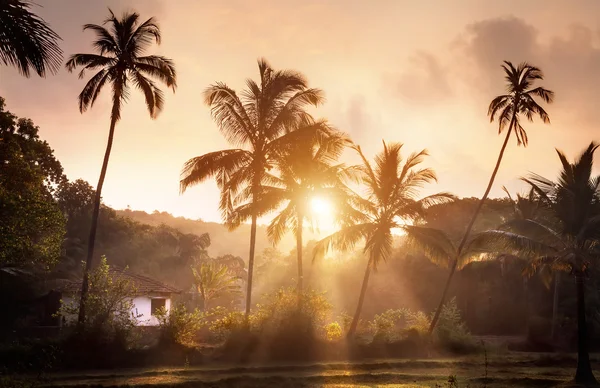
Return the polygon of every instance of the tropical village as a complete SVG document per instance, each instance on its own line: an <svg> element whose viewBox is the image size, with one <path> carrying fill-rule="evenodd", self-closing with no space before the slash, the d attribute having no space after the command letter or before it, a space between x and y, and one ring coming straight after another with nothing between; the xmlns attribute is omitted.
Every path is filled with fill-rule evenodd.
<svg viewBox="0 0 600 388"><path fill-rule="evenodd" d="M442 51L417 51L410 61L419 72L387 73L371 92L392 105L379 105L380 116L368 115L366 98L340 99L369 77L353 72L348 56L377 67L384 56L370 56L374 33L382 39L395 22L384 13L414 15L444 14L410 2L266 2L250 12L247 3L139 1L58 1L0 0L0 387L596 387L600 359L600 172L595 157L598 146L597 125L583 131L595 118L600 42L586 23L598 6L583 0L561 14L559 2L550 1L545 19L504 16L512 3L485 10L488 20L458 1L463 17L478 18L449 46L466 54L487 73L465 64L462 71L440 60ZM568 38L555 36L543 44L545 23L554 16L574 21ZM381 15L363 25L366 44L350 31L349 23L373 14ZM266 19L274 27L280 17L282 36L256 38ZM330 37L320 19L336 14ZM321 32L300 31L304 15L314 16L303 28L313 26ZM413 118L379 130L403 115ZM336 62L335 54L349 62L348 69ZM202 21L194 23L194 13L205 12ZM316 47L308 51L299 34ZM247 36L237 30L236 24L248 27ZM353 43L364 50L353 57ZM451 25L440 22L436 34ZM519 12L529 16L531 3Z"/></svg>

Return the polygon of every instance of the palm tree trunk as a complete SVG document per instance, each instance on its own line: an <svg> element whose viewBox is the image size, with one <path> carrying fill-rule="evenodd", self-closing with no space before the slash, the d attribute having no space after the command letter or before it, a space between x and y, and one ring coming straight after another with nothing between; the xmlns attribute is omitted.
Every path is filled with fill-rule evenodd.
<svg viewBox="0 0 600 388"><path fill-rule="evenodd" d="M303 222L303 215L301 211L297 211L297 223L298 221L296 237L297 253L298 278L297 290L299 295L301 295L303 291L303 240L302 242L303 236L303 232L302 228Z"/></svg>
<svg viewBox="0 0 600 388"><path fill-rule="evenodd" d="M252 287L253 273L254 259L256 239L257 221L257 216L253 214L252 219L251 227L250 246L248 268L247 293L246 291L246 309L245 314L247 319L249 316L251 308L251 299Z"/></svg>
<svg viewBox="0 0 600 388"><path fill-rule="evenodd" d="M523 280L524 284L523 283L524 289L524 299L525 321L525 334L527 338L529 335L530 310L529 295L529 285L528 278L524 276Z"/></svg>
<svg viewBox="0 0 600 388"><path fill-rule="evenodd" d="M554 341L556 338L557 329L558 321L558 312L559 292L560 272L555 272L554 287L553 304L552 317L551 337Z"/></svg>
<svg viewBox="0 0 600 388"><path fill-rule="evenodd" d="M361 313L365 295L366 293L368 282L370 274L372 262L371 258L370 258L367 265L364 276L357 306L354 316L347 334L347 337L350 338L353 336L357 328Z"/></svg>
<svg viewBox="0 0 600 388"><path fill-rule="evenodd" d="M575 378L575 383L584 384L596 383L596 380L593 374L590 362L588 344L589 338L588 338L586 317L585 294L585 287L583 274L576 275L577 299L578 336L578 353L577 368Z"/></svg>
<svg viewBox="0 0 600 388"><path fill-rule="evenodd" d="M431 334L436 326L442 308L445 302L450 285L458 264L458 259L471 232L473 226L492 187L499 168L508 142L516 119L516 109L508 129L507 134L499 154L495 167L491 176L487 187L474 213L457 250L457 255L453 262L440 302L430 325L429 332Z"/></svg>
<svg viewBox="0 0 600 388"><path fill-rule="evenodd" d="M100 175L95 194L94 205L88 243L88 249L82 285L78 322L82 326L85 321L85 305L87 297L89 285L89 273L92 267L95 242L101 198L102 189L106 174L114 137L114 133L117 120L114 113L111 118L111 122L108 140Z"/></svg>

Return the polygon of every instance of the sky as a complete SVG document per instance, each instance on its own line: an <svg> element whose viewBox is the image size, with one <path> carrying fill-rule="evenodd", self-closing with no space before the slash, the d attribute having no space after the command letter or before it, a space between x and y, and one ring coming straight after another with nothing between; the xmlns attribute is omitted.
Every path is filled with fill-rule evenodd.
<svg viewBox="0 0 600 388"><path fill-rule="evenodd" d="M148 51L171 57L177 66L178 86L175 94L165 88L165 109L155 121L149 117L140 92L133 92L118 124L103 193L105 203L117 209L129 207L150 212L157 210L204 221L219 221L218 190L212 180L179 195L179 175L183 162L192 157L229 147L211 119L208 107L203 104L202 90L219 80L240 91L246 79L258 77L257 59L264 56L274 68L299 70L307 77L310 86L325 90L326 103L311 113L323 118L352 137L370 157L382 148L382 140L404 143L405 154L426 148L431 156L423 163L437 170L438 183L424 188L424 194L447 190L461 196L480 196L485 188L503 140L495 123L488 122L487 107L492 98L505 92L501 61L528 62L541 68L546 78L540 84L556 92L555 103L546 107L552 124L526 123L530 146L518 148L515 139L510 142L491 197L503 196L503 184L513 192L525 190L518 178L532 171L551 178L556 176L560 165L554 148L562 150L572 159L593 140L600 140L597 92L600 88L600 2L539 0L494 2L477 0L438 1L280 0L267 1L119 0L37 0L34 11L46 20L61 37L66 60L70 54L92 52L93 33L81 31L84 23L102 23L111 8L116 14L135 9L143 18L156 17L163 33L162 45ZM50 143L70 180L81 178L96 186L109 130L110 90L105 90L92 110L80 114L76 98L91 74L82 80L63 69L55 76L22 78L15 69L0 66L0 95L6 98L8 109L21 117L30 117L40 128L40 136ZM357 159L352 155L343 156L349 164Z"/></svg>

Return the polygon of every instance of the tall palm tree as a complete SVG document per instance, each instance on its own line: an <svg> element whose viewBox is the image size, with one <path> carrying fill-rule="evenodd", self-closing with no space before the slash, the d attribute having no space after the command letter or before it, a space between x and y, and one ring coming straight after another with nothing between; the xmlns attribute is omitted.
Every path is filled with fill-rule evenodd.
<svg viewBox="0 0 600 388"><path fill-rule="evenodd" d="M524 257L528 257L533 268L542 268L550 266L554 270L562 270L572 274L575 279L577 295L578 347L578 361L575 379L577 383L596 383L589 360L589 342L586 317L585 290L585 280L590 266L597 264L600 239L600 176L592 176L593 155L598 146L592 142L574 163L570 163L562 152L557 151L563 168L557 181L552 181L535 174L525 180L537 193L552 217L552 222L541 220L514 220L505 224L496 230L489 231L479 234L476 238L479 246L486 246L491 250L508 252Z"/></svg>
<svg viewBox="0 0 600 388"><path fill-rule="evenodd" d="M96 188L94 207L89 237L85 271L82 287L79 321L81 325L85 319L85 299L88 289L88 274L91 269L102 190L114 137L115 127L121 116L121 110L129 95L131 83L143 93L151 118L155 119L164 107L164 94L151 78L158 80L175 91L176 85L176 73L173 61L163 56L153 55L141 56L153 42L160 45L161 37L159 26L153 17L143 22L139 21L139 14L134 12L124 13L119 20L109 8L110 15L102 25L86 24L83 29L93 31L97 38L92 44L99 54L73 54L65 66L70 73L78 67L82 68L78 78L83 78L86 70L99 70L86 84L78 98L80 113L84 112L94 104L104 86L108 83L112 86L112 105L110 126L108 140L98 184Z"/></svg>
<svg viewBox="0 0 600 388"><path fill-rule="evenodd" d="M298 279L297 288L301 295L303 288L303 228L305 221L314 226L317 221L315 215L310 208L311 200L317 197L327 198L337 205L336 209L342 210L346 191L345 181L352 177L352 168L347 168L342 164L335 164L345 147L351 144L350 140L342 133L330 130L327 134L321 133L316 136L309 132L306 138L292 144L281 152L280 156L275 159L275 166L278 172L278 176L269 174L257 200L257 206L262 214L271 209L281 209L278 214L270 223L267 230L268 235L273 244L277 244L287 230L292 230L296 237Z"/></svg>
<svg viewBox="0 0 600 388"><path fill-rule="evenodd" d="M248 215L255 197L257 196L267 171L271 169L274 159L285 144L290 144L294 141L299 124L303 121L312 121L305 110L310 105L317 106L324 100L320 89L308 88L306 79L300 73L287 70L274 71L265 59L260 59L258 63L260 78L259 84L251 79L246 80L247 88L239 95L224 83L218 82L208 87L204 94L206 104L211 107L212 116L223 135L235 148L213 152L188 160L183 166L180 183L181 192L212 177L216 177L217 183L221 191L220 208L224 220L230 229L238 227L245 219L234 217L234 206L238 206L235 215ZM250 211L251 225L246 303L246 315L250 314L257 218L261 215L256 211ZM321 126L319 122L308 124L307 129L316 129Z"/></svg>
<svg viewBox="0 0 600 388"><path fill-rule="evenodd" d="M361 241L365 240L364 253L369 256L355 313L348 333L349 338L353 335L358 325L371 270L376 270L379 264L387 260L391 254L393 241L392 230L403 226L407 222L423 215L424 210L432 205L453 200L453 195L441 193L417 199L419 189L425 184L436 181L436 175L431 168L417 168L427 154L425 150L410 155L403 163L400 152L403 145L399 143L384 144L383 151L376 155L373 166L365 157L359 146L354 147L363 161L358 168L366 188L364 196L355 195L350 199L354 211L346 216L345 225L337 232L319 241L315 248L314 257L321 257L330 249L349 250Z"/></svg>
<svg viewBox="0 0 600 388"><path fill-rule="evenodd" d="M29 77L31 68L41 77L45 77L47 72L54 74L58 71L62 63L62 51L58 44L60 38L43 19L32 13L29 9L33 3L27 0L0 0L0 60L6 65L11 65L16 67L23 76Z"/></svg>
<svg viewBox="0 0 600 388"><path fill-rule="evenodd" d="M487 187L469 223L457 250L457 256L461 253L469 237L474 224L484 203L487 198L492 187L510 137L514 131L518 145L528 146L528 136L521 123L521 116L525 116L531 123L536 115L546 124L551 123L548 114L536 100L538 98L547 103L553 103L554 92L542 87L533 87L535 80L543 80L543 72L538 68L523 62L516 67L510 61L504 61L502 67L506 73L505 78L507 82L507 94L498 96L492 100L489 106L488 113L491 122L497 119L499 124L499 133L506 129L506 136ZM448 292L458 262L456 259L451 266L449 275L438 307L432 320L430 328L430 334L436 325Z"/></svg>

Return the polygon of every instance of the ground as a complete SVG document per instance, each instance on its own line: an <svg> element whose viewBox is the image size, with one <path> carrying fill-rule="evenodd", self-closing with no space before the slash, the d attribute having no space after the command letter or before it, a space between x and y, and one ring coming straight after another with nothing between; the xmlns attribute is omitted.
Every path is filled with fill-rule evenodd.
<svg viewBox="0 0 600 388"><path fill-rule="evenodd" d="M96 387L119 387L123 386L146 387L292 387L324 387L328 388L355 387L444 387L469 388L482 387L490 388L509 387L565 387L574 374L575 366L575 356L537 353L519 353L505 352L486 356L480 355L448 359L406 360L381 360L358 363L331 363L255 366L217 366L118 370L55 374L44 376L42 381L38 380L41 386ZM593 360L594 370L600 370L600 355L594 355ZM448 380L451 375L456 377L455 385Z"/></svg>

